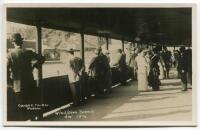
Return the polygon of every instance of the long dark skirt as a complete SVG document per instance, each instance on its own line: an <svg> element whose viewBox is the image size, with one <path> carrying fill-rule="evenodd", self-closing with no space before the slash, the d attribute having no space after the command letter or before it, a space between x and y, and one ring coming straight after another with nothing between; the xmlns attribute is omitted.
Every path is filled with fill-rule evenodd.
<svg viewBox="0 0 200 130"><path fill-rule="evenodd" d="M181 78L182 86L182 90L185 90L183 91L187 90L187 82L188 84L187 76L187 72L183 71L185 72L181 72Z"/></svg>
<svg viewBox="0 0 200 130"><path fill-rule="evenodd" d="M192 72L188 72L187 77L188 82L191 86L192 84Z"/></svg>
<svg viewBox="0 0 200 130"><path fill-rule="evenodd" d="M154 91L158 91L160 88L159 71L159 70L155 68L152 68L150 71L148 79L149 86L151 86L153 90Z"/></svg>

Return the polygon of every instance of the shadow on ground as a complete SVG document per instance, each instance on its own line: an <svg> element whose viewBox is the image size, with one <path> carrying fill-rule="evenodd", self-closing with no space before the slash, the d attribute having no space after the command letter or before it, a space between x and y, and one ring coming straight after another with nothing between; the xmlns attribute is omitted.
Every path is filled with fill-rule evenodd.
<svg viewBox="0 0 200 130"><path fill-rule="evenodd" d="M50 121L57 120L55 121L74 120L102 120L103 117L110 113L115 109L127 102L131 100L130 99L137 95L137 88L135 84L135 83L131 82L126 86L120 86L113 89L112 93L108 95L103 98L96 98L94 97L86 101L84 105L77 107L73 107L65 109L62 110L44 119ZM84 112L87 114L83 114L83 117L78 117L82 114L80 113L84 113ZM69 114L73 112L76 114ZM85 115L86 117L86 118L84 117Z"/></svg>
<svg viewBox="0 0 200 130"><path fill-rule="evenodd" d="M84 105L77 107L72 107L64 109L61 110L44 119L47 121L102 121L106 120L113 121L118 121L137 120L156 117L168 116L170 115L186 113L191 111L188 107L190 108L191 106L192 105L184 104L176 106L166 107L159 106L159 103L156 107L152 106L152 108L143 108L141 105L141 109L135 110L131 110L131 108L128 109L130 110L124 110L124 112L120 112L114 111L118 108L126 104L131 104L132 106L130 107L133 107L139 103L143 103L147 104L153 102L161 102L165 100L176 100L176 96L179 95L184 94L181 90L180 84L180 79L169 79L165 80L161 80L161 89L160 91L152 92L154 91L146 92L142 92L138 93L137 90L137 82L131 82L126 86L119 86L113 89L112 93L102 98L97 98L93 97L85 102ZM144 111L149 111L149 113L136 113L133 115L127 115L127 112L146 112ZM122 114L116 117L110 117L107 115L118 114ZM158 112L156 113L151 113L151 110L158 110ZM161 111L163 110L167 110L168 109L173 109L173 111ZM186 109L180 109L184 107L188 108Z"/></svg>

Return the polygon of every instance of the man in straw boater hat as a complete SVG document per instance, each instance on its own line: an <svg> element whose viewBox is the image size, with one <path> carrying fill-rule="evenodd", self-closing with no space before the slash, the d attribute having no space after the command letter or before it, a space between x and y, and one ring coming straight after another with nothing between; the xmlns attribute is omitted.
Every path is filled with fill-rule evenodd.
<svg viewBox="0 0 200 130"><path fill-rule="evenodd" d="M18 105L23 104L30 104L35 103L34 96L35 84L33 76L33 69L39 67L44 63L45 59L43 56L36 53L30 50L27 50L22 48L23 40L20 33L14 33L11 40L14 45L14 49L9 52L7 56L7 79L8 89L12 89L14 93L14 100L17 102L12 101L8 101L8 104L14 104L15 103L13 111L11 112L10 113L14 113L9 115L9 110L8 113L8 120L26 120L34 117L31 116L35 116L31 112L18 107ZM36 60L36 62L32 63L33 60ZM10 96L8 93L8 97ZM8 106L8 110L9 109L9 105Z"/></svg>
<svg viewBox="0 0 200 130"><path fill-rule="evenodd" d="M85 96L84 93L85 90L83 81L84 79L83 75L84 77L85 68L83 60L81 58L74 56L74 52L80 50L76 50L72 48L71 48L68 50L69 54L69 62L70 68L68 73L69 78L70 86L71 91L73 100L73 106L77 106L80 105L81 101L84 101Z"/></svg>

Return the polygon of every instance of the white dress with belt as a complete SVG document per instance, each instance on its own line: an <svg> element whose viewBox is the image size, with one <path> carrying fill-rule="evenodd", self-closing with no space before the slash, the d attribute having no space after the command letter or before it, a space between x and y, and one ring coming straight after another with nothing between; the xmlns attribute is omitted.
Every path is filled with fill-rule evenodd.
<svg viewBox="0 0 200 130"><path fill-rule="evenodd" d="M137 72L138 78L137 76L138 82L138 91L147 91L148 89L148 64L145 58L145 57L140 54L136 57Z"/></svg>

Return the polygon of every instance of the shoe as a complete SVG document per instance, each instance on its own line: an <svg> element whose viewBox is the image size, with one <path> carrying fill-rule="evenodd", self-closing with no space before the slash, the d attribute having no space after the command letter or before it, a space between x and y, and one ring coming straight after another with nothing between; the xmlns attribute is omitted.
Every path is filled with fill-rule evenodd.
<svg viewBox="0 0 200 130"><path fill-rule="evenodd" d="M182 91L187 91L187 89L182 89Z"/></svg>

